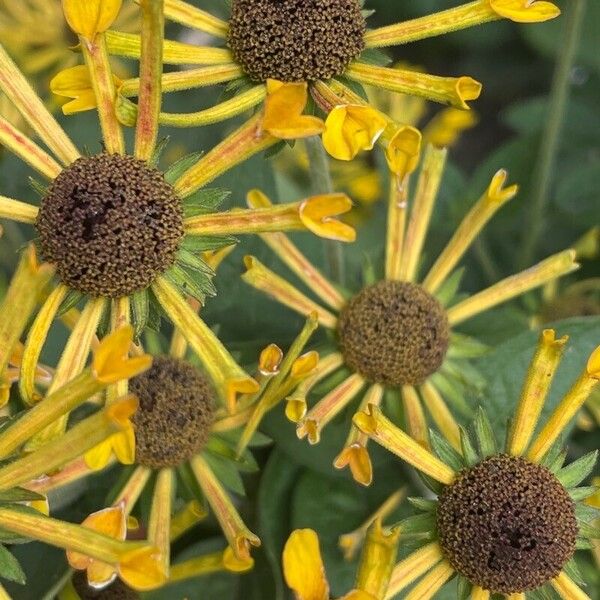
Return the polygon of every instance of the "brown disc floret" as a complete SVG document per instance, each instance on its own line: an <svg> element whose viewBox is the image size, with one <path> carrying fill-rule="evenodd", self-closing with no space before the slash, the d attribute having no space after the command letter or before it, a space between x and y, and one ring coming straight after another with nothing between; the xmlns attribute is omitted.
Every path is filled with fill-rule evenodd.
<svg viewBox="0 0 600 600"><path fill-rule="evenodd" d="M207 442L213 420L214 391L206 376L193 366L181 360L168 357L155 357L152 368L130 381L130 391L139 398L139 407L133 418L136 438L136 463L152 468L174 467L180 465L201 450Z"/></svg>
<svg viewBox="0 0 600 600"><path fill-rule="evenodd" d="M449 331L446 312L437 300L417 284L395 281L382 281L364 289L351 299L340 315L339 326L339 337L345 363L372 382L395 386L420 384L441 366L448 347Z"/></svg>
<svg viewBox="0 0 600 600"><path fill-rule="evenodd" d="M179 244L183 236L183 215L181 202L159 171L132 157L105 153L93 156L80 158L62 171L51 184L42 202L36 224L44 260L55 264L60 278L69 287L93 296L121 297L146 287L173 264Z"/></svg>
<svg viewBox="0 0 600 600"><path fill-rule="evenodd" d="M229 45L236 59L251 79L261 81L271 78L287 82L327 79L342 74L349 63L360 55L364 47L365 22L358 0L233 0L229 28Z"/></svg>
<svg viewBox="0 0 600 600"><path fill-rule="evenodd" d="M557 576L574 553L578 530L574 504L565 488L548 469L519 457L496 455L459 474L455 482L446 488L440 497L437 514L439 540L445 556L455 569L472 583L495 593L506 594L520 593L535 589Z"/></svg>

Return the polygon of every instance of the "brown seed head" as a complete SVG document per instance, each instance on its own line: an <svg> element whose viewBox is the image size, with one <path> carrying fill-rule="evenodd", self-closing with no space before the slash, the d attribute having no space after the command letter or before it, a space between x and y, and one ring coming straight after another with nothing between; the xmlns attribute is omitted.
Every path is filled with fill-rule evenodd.
<svg viewBox="0 0 600 600"><path fill-rule="evenodd" d="M456 481L446 488L440 497L437 514L439 541L445 555L454 568L472 583L492 592L502 594L520 593L538 588L559 574L574 552L578 530L573 501L565 489L548 469L519 457L496 455L460 473Z"/></svg>
<svg viewBox="0 0 600 600"><path fill-rule="evenodd" d="M446 313L440 303L417 284L395 281L381 281L376 284L365 288L354 297L342 311L339 322L339 338L346 364L373 382L395 386L420 384L441 366L448 347L449 331Z"/></svg>
<svg viewBox="0 0 600 600"><path fill-rule="evenodd" d="M365 21L357 0L233 0L229 28L229 45L236 59L251 79L261 81L271 78L287 82L327 79L342 74L349 63L360 55L364 47Z"/></svg>
<svg viewBox="0 0 600 600"><path fill-rule="evenodd" d="M136 438L136 463L151 468L176 467L189 459L201 450L207 442L213 420L214 391L208 380L199 370L184 361L168 357L155 357L151 369L131 380L129 390L139 398L139 407L133 418Z"/></svg>

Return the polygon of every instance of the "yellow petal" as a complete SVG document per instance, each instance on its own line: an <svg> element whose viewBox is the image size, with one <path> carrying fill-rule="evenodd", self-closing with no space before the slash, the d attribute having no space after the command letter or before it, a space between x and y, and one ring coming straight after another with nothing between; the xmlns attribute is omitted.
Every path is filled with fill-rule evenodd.
<svg viewBox="0 0 600 600"><path fill-rule="evenodd" d="M299 208L300 218L302 222L309 230L317 235L330 239L347 242L351 242L355 240L356 236L355 230L350 226L334 218L338 215L345 213L351 210L352 206L352 202L348 196L342 193L336 193L332 194L327 194L311 197L303 201Z"/></svg>
<svg viewBox="0 0 600 600"><path fill-rule="evenodd" d="M259 370L262 375L272 375L277 373L283 357L283 351L275 344L270 344L260 353L259 364Z"/></svg>
<svg viewBox="0 0 600 600"><path fill-rule="evenodd" d="M262 125L265 131L275 137L282 139L296 139L320 134L324 128L324 124L322 120L316 117L302 114L305 108L308 99L307 82L285 83L275 80L267 80L267 95L264 106L264 115Z"/></svg>
<svg viewBox="0 0 600 600"><path fill-rule="evenodd" d="M83 521L82 526L118 540L125 540L126 534L126 516L121 505L106 508L91 514ZM88 556L78 552L67 550L66 554L69 564L76 569L87 569L95 560Z"/></svg>
<svg viewBox="0 0 600 600"><path fill-rule="evenodd" d="M74 99L62 105L62 110L64 114L68 115L96 108L97 102L90 77L89 68L85 65L79 65L62 70L50 81L50 88L53 93L59 96ZM120 79L113 75L113 78L115 87L119 87L122 83Z"/></svg>
<svg viewBox="0 0 600 600"><path fill-rule="evenodd" d="M96 34L104 32L109 28L116 18L121 8L122 0L62 0L64 14L69 25L73 31L89 40L93 40Z"/></svg>
<svg viewBox="0 0 600 600"><path fill-rule="evenodd" d="M118 461L122 464L133 464L135 461L135 435L133 426L128 426L123 431L113 435L109 440L112 445L112 449Z"/></svg>
<svg viewBox="0 0 600 600"><path fill-rule="evenodd" d="M292 532L285 545L283 553L283 568L286 581L289 587L295 592L297 600L329 600L329 587L325 575L324 567L321 556L318 537L315 531L308 529L299 529Z"/></svg>
<svg viewBox="0 0 600 600"><path fill-rule="evenodd" d="M130 378L150 368L153 358L149 355L144 355L132 358L128 357L130 347L133 340L133 329L129 324L121 327L103 339L94 353L92 366L94 374L97 380L103 383L114 383L121 380Z"/></svg>
<svg viewBox="0 0 600 600"><path fill-rule="evenodd" d="M368 486L372 483L373 473L372 465L368 451L366 447L357 443L355 443L348 446L344 447L334 461L334 466L339 470L349 465L353 479L364 486Z"/></svg>
<svg viewBox="0 0 600 600"><path fill-rule="evenodd" d="M85 453L84 457L87 467L92 470L101 470L108 464L112 455L112 442L110 437L104 441Z"/></svg>
<svg viewBox="0 0 600 600"><path fill-rule="evenodd" d="M160 556L160 552L154 547L143 547L129 553L122 558L119 564L119 574L122 580L130 587L136 590L141 591L151 590L163 586L167 579L167 574L164 570Z"/></svg>
<svg viewBox="0 0 600 600"><path fill-rule="evenodd" d="M241 559L236 556L232 548L229 545L223 552L223 566L229 571L236 573L244 572L253 568L254 564L254 559L251 557Z"/></svg>
<svg viewBox="0 0 600 600"><path fill-rule="evenodd" d="M527 23L541 22L555 18L560 15L561 11L554 3L543 0L490 0L490 6L498 15L516 22Z"/></svg>
<svg viewBox="0 0 600 600"><path fill-rule="evenodd" d="M386 148L385 154L390 171L398 176L401 180L407 175L413 172L419 163L422 135L416 128L409 126L400 126L393 135Z"/></svg>
<svg viewBox="0 0 600 600"><path fill-rule="evenodd" d="M291 376L295 379L301 379L312 373L316 368L319 361L319 354L315 351L309 351L297 358L292 365L291 370Z"/></svg>
<svg viewBox="0 0 600 600"><path fill-rule="evenodd" d="M379 137L383 132L387 124L385 117L378 111L370 106L356 105L338 105L331 110L325 122L325 129L323 133L323 143L325 148L330 155L339 160L350 161L362 150L371 150Z"/></svg>

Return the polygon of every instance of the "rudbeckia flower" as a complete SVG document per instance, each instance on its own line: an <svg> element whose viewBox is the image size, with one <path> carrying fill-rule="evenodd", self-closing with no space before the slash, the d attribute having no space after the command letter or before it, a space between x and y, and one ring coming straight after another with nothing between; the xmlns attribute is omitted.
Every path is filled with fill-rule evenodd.
<svg viewBox="0 0 600 600"><path fill-rule="evenodd" d="M49 393L80 374L99 329L113 331L118 325L132 322L138 336L147 322L164 312L179 326L209 370L219 393L225 395L231 407L238 392L253 392L259 385L240 368L214 334L185 301L189 296L198 300L215 293L211 281L212 271L200 254L232 244L237 234L284 230L305 230L339 239L341 230L347 242L355 235L349 227L341 228L335 216L350 209L351 201L343 194L317 196L268 209L215 212L225 195L219 190L202 189L207 183L245 159L277 143L279 134L294 136L295 130L267 134L263 124L269 112L257 114L205 155L187 156L162 174L156 167L161 64L162 16L160 3L144 3L142 34L144 42L140 76L145 85L139 104L133 154L126 154L124 135L115 111L116 90L106 49L106 31L115 18L121 3L112 1L76 2L64 1L66 19L78 36L98 110L105 152L83 157L47 109L4 49L0 47L0 87L48 148L49 153L6 121L0 124L0 141L47 181L38 185L42 197L40 207L0 195L0 217L35 226L42 257L55 266L58 280L34 319L23 352L19 385L23 401L32 405L40 398L35 386L38 359L54 319L81 304L81 313L71 311L72 332L62 354L49 388ZM66 426L66 414L38 439L39 444L62 433ZM131 444L121 452L124 462L131 462Z"/></svg>
<svg viewBox="0 0 600 600"><path fill-rule="evenodd" d="M320 101L320 86L328 87L342 77L357 83L416 96L466 109L469 101L479 97L482 85L470 77L444 77L374 65L372 55L376 49L412 42L500 19L507 19L522 23L532 23L554 18L561 12L553 3L543 0L478 0L427 16L371 30L367 29L368 11L364 11L360 0L332 0L325 3L309 0L232 0L228 20L223 20L181 0L166 0L165 18L216 37L227 47L207 47L173 41L165 41L165 63L195 65L192 69L168 73L163 76L163 91L173 91L227 82L234 96L213 107L187 115L187 126L203 125L231 117L261 103L273 80L308 88L328 117L329 134L335 138L335 143L325 143L334 153L347 155L372 147L387 126L387 119L374 108L341 97L329 107ZM141 44L138 36L110 30L107 36L109 53L120 56L139 57ZM140 80L133 79L123 82L120 92L124 97L135 96L140 90ZM283 110L279 115L280 122L286 122ZM179 121L185 125L185 115L179 115ZM175 125L176 117L166 115Z"/></svg>
<svg viewBox="0 0 600 600"><path fill-rule="evenodd" d="M566 452L562 451L559 439L600 378L600 346L592 353L582 373L539 429L538 422L551 383L567 341L566 337L556 339L554 330L545 330L541 335L503 446L498 445L485 411L480 410L474 424L475 440L462 428L460 432L460 450L456 450L440 436L432 432L433 453L390 422L374 404L354 416L354 423L360 432L389 450L420 471L437 495L434 499L414 499L413 504L423 512L396 525L406 538L426 543L394 567L386 599L427 600L434 597L451 577L458 574L460 594L473 600L486 600L497 594L514 600L546 596L553 589L564 600L585 600L589 597L580 586L582 581L574 559L576 548L589 547L589 539L599 535L582 501L596 492L596 487L577 487L593 470L598 452L593 452L564 467Z"/></svg>
<svg viewBox="0 0 600 600"><path fill-rule="evenodd" d="M324 353L315 373L287 398L286 416L297 424L296 434L314 444L318 443L323 429L354 399L363 394L361 406L380 404L387 390L391 401L401 402L408 431L423 447L429 444L425 407L438 428L456 449L460 448L459 428L446 401L452 401L454 410L470 411L465 402L461 382L479 384L481 378L466 359L482 352L482 345L457 332L455 328L468 319L577 268L572 250L563 251L522 272L499 281L483 291L456 300L460 274L453 272L475 237L498 210L517 193L517 185L505 186L507 173L501 169L493 176L488 187L467 214L427 274L420 275L420 261L444 168L446 150L427 147L409 212L409 173L418 165L418 141L409 130L404 130L408 137L396 147L405 149L394 157L406 175L393 177L390 186L384 278L378 281L371 276L361 289L346 293L328 281L284 234L262 234L262 238L317 298L318 303L252 256L245 257L247 272L242 276L244 281L302 315L316 310L321 325L331 332L329 351ZM346 444L334 463L339 468L349 466L355 479L366 485L371 481L372 469L367 449L367 437L352 425ZM312 388L329 375L342 369L351 372L308 411L307 398ZM262 194L253 191L247 198L251 206L265 206L270 201Z"/></svg>
<svg viewBox="0 0 600 600"><path fill-rule="evenodd" d="M188 345L180 329L175 330L167 353L156 356L150 369L129 380L129 389L139 401L139 407L131 421L131 429L135 439L135 456L132 467L127 469L111 500L111 505L89 517L82 525L110 520L114 537L125 540L126 524L145 489L152 489L150 515L144 524L148 539L159 551L160 570L166 574L164 584L220 570L239 572L252 568L251 546L260 546L260 539L247 527L218 474L225 463L225 471L251 469L257 465L248 451L236 460L235 447L239 430L246 422L257 404L274 402L286 395L312 373L318 363L318 354L312 350L302 355L303 347L317 326L316 316L311 316L286 355L272 343L261 353L256 376L257 390L242 396L232 414L221 404L213 381L190 355L186 361ZM228 544L226 550L170 566L170 544L206 516L205 501L220 525ZM63 469L27 486L30 490L45 494L66 484L90 475L96 467L105 465L112 446L109 440L89 450L91 444L73 446L72 461ZM74 569L87 569L87 581L93 588L100 589L110 584L118 572L113 568L98 567L88 556L69 555L69 562ZM173 510L177 489L193 499L180 510Z"/></svg>

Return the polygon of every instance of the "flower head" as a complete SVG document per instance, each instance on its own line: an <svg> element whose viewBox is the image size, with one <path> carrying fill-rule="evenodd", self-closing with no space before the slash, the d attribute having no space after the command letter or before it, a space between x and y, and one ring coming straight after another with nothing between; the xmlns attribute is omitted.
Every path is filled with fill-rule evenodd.
<svg viewBox="0 0 600 600"><path fill-rule="evenodd" d="M585 596L570 575L577 571L572 561L576 548L592 531L577 503L594 492L594 488L576 488L593 469L598 453L586 455L570 465L563 466L565 455L555 442L600 379L598 360L600 347L593 352L584 371L552 413L544 426L534 435L545 399L567 338L556 339L553 330L545 330L542 335L528 373L504 448L499 448L485 412L480 409L474 424L475 442L464 428L460 432L461 449L457 451L443 438L432 431L433 453L421 446L382 415L374 404L353 418L359 430L422 472L438 495L437 501L414 500L414 504L426 513L399 523L399 530L405 529L407 538L425 539L428 543L395 566L387 596L391 599L426 573L405 598L418 598L426 589L431 598L456 572L470 590L473 598L489 599L493 594L526 595L552 586L564 600Z"/></svg>

